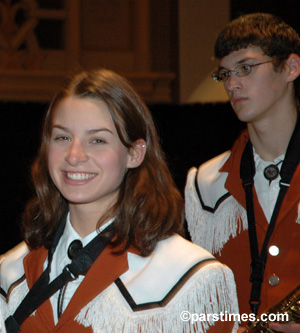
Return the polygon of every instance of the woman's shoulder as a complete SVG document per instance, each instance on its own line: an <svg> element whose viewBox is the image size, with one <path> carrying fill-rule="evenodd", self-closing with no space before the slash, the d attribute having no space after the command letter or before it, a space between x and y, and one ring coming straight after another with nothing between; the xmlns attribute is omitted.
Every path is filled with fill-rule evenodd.
<svg viewBox="0 0 300 333"><path fill-rule="evenodd" d="M157 270L159 267L159 274L172 271L173 276L174 275L178 274L179 276L200 263L202 263L202 267L206 263L216 263L222 266L226 266L217 261L216 259L212 254L200 246L197 245L177 234L174 235L158 242L156 247L150 255L146 257L142 257L135 253L129 252L128 256L129 262L129 271L132 267L136 271L137 267L141 266L143 271L151 270Z"/></svg>
<svg viewBox="0 0 300 333"><path fill-rule="evenodd" d="M179 268L181 265L183 269L191 267L200 262L208 260L215 260L212 254L207 251L203 248L197 245L177 234L170 237L159 242L155 250L151 256L153 261L165 261L166 265L165 264L166 269L176 265Z"/></svg>
<svg viewBox="0 0 300 333"><path fill-rule="evenodd" d="M156 248L150 256L142 257L133 253L128 253L129 270L120 277L116 284L130 306L136 311L146 310L151 313L156 309L163 309L164 314L168 319L165 324L169 322L175 322L182 327L178 331L190 331L192 324L190 319L179 321L180 315L189 311L190 314L203 314L204 318L202 323L205 327L202 332L207 330L209 326L214 326L213 314L218 316L221 312L238 313L238 307L235 283L232 271L213 257L209 252L178 235L175 235L159 242Z"/></svg>
<svg viewBox="0 0 300 333"><path fill-rule="evenodd" d="M0 281L1 287L6 294L10 286L24 275L24 271L23 260L25 256L29 253L29 249L25 242L22 242L4 254L0 258Z"/></svg>
<svg viewBox="0 0 300 333"><path fill-rule="evenodd" d="M172 290L181 289L187 282L196 284L200 284L204 281L214 283L213 279L221 280L225 279L225 275L230 278L231 272L229 268L218 261L209 252L178 235L174 235L164 240L160 241L151 255L147 257L142 257L136 254L130 253L128 255L129 270L120 277L123 283L138 303L149 302L154 302L165 297ZM151 279L151 284L148 283Z"/></svg>

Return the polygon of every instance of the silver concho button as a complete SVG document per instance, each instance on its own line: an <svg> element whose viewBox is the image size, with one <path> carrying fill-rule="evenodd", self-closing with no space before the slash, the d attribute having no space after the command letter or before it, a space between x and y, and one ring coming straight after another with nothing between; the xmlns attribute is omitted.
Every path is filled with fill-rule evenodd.
<svg viewBox="0 0 300 333"><path fill-rule="evenodd" d="M279 170L277 166L278 165L272 164L268 166L264 169L264 176L267 180L271 181L277 178L279 174Z"/></svg>
<svg viewBox="0 0 300 333"><path fill-rule="evenodd" d="M273 245L269 247L269 251L270 255L275 256L277 256L279 253L280 252L278 247L274 245Z"/></svg>
<svg viewBox="0 0 300 333"><path fill-rule="evenodd" d="M280 280L279 277L277 277L274 273L269 279L269 283L271 286L275 286L278 285Z"/></svg>

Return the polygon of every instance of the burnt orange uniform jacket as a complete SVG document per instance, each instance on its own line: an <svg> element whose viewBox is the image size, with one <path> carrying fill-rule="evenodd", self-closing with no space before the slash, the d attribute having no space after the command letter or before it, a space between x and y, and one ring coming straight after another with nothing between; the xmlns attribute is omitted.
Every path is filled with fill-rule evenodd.
<svg viewBox="0 0 300 333"><path fill-rule="evenodd" d="M50 302L48 301L41 305L35 315L28 318L22 325L22 332L93 332L92 327L85 327L74 320L75 316L80 312L82 305L88 303L111 284L123 273L128 269L128 264L126 258L126 254L117 257L112 260L112 255L107 248L102 254L100 258L91 266L89 273L90 278L83 281L81 285L78 289L66 310L55 327L52 314L52 308ZM48 252L44 249L32 251L25 257L24 262L25 272L29 289L32 287L34 283L42 273L43 268L43 264L46 259ZM106 272L109 274L101 274L98 272Z"/></svg>
<svg viewBox="0 0 300 333"><path fill-rule="evenodd" d="M188 225L193 241L211 252L223 263L229 266L234 273L237 289L240 313L250 313L249 301L251 286L250 279L250 266L251 260L246 211L245 194L240 177L240 165L241 157L248 139L248 132L244 131L234 145L231 152L227 152L207 162L198 169L192 168L189 173L186 188L186 205ZM300 192L300 165L298 165L290 186L282 204L275 228L268 246L276 245L280 250L277 256L268 255L261 295L260 313L278 302L300 283L300 225L299 214ZM268 226L268 222L258 201L257 195L253 188L255 217L259 249L261 249ZM279 277L278 285L271 285L268 280L273 276Z"/></svg>
<svg viewBox="0 0 300 333"><path fill-rule="evenodd" d="M114 333L126 332L130 333L153 332L207 332L231 332L235 322L223 322L215 323L210 320L192 321L186 317L181 317L182 311L189 311L198 315L209 311L217 314L223 311L238 312L235 284L231 270L217 261L208 252L177 235L169 238L159 242L153 253L148 257L141 257L136 253L128 251L121 255L115 256L110 247L106 247L99 257L92 266L71 299L66 309L56 324L54 323L52 306L49 300L42 304L35 313L28 317L22 325L22 332L30 333L35 332L101 332ZM27 248L24 244L21 250L14 258L14 252L3 259L0 276L2 285L11 285L10 277L20 275L20 279L11 286L11 290L8 294L6 317L14 312L14 303L21 301L43 271L43 265L47 256L47 250L43 248L31 251L26 255Z"/></svg>

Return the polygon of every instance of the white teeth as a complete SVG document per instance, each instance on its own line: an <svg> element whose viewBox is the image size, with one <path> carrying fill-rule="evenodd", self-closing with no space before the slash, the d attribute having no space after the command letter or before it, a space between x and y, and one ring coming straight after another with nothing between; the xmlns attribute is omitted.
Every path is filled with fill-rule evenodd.
<svg viewBox="0 0 300 333"><path fill-rule="evenodd" d="M96 174L84 173L67 173L67 177L70 179L75 180L85 180L90 179L96 176Z"/></svg>

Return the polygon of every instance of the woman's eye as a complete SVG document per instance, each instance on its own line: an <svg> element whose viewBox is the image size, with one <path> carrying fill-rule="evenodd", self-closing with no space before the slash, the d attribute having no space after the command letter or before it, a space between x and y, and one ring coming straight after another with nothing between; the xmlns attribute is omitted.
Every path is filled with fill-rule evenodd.
<svg viewBox="0 0 300 333"><path fill-rule="evenodd" d="M97 144L100 143L104 143L104 141L103 140L98 138L99 139L96 139L92 140L92 142Z"/></svg>
<svg viewBox="0 0 300 333"><path fill-rule="evenodd" d="M66 136L58 136L54 138L56 139L54 140L59 141L70 141L70 139Z"/></svg>

